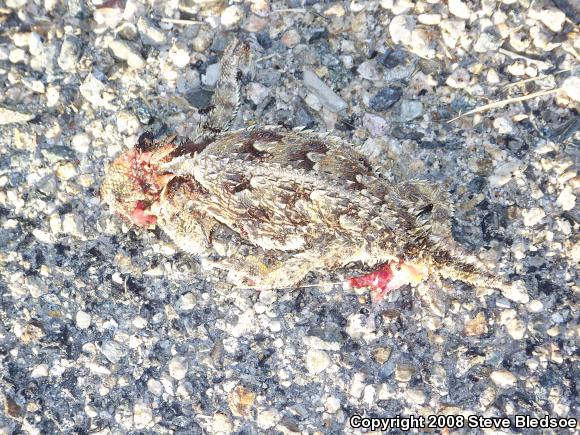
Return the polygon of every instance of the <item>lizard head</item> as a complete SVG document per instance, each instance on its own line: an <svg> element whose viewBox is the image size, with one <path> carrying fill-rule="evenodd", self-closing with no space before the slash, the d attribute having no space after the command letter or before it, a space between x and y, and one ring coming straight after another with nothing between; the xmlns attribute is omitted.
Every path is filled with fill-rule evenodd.
<svg viewBox="0 0 580 435"><path fill-rule="evenodd" d="M167 155L174 147L170 145L150 149L144 148L141 144L137 144L134 148L121 154L107 167L105 179L100 190L101 201L108 204L113 210L131 223L144 228L154 228L157 218L152 207L158 200L165 186L174 175L161 170L159 165Z"/></svg>

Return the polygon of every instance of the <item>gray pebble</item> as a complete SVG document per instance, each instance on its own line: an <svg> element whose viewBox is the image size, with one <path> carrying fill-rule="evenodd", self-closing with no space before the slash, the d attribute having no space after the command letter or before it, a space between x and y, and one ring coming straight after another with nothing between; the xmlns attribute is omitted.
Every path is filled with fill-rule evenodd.
<svg viewBox="0 0 580 435"><path fill-rule="evenodd" d="M397 102L398 102L402 95L402 90L399 88L384 88L371 98L369 102L369 106L374 110L382 112L386 111L390 108Z"/></svg>

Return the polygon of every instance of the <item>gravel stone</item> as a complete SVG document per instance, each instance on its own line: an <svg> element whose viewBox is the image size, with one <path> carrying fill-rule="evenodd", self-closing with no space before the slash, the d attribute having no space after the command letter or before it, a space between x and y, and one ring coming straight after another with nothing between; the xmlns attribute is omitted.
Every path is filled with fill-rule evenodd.
<svg viewBox="0 0 580 435"><path fill-rule="evenodd" d="M76 37L71 35L67 35L64 39L60 51L57 62L61 69L67 72L72 72L76 71L78 60L81 54L81 41Z"/></svg>
<svg viewBox="0 0 580 435"><path fill-rule="evenodd" d="M328 87L315 73L307 69L304 73L304 85L312 92L316 95L325 108L326 108L332 112L339 112L346 109L347 105L345 101Z"/></svg>
<svg viewBox="0 0 580 435"><path fill-rule="evenodd" d="M402 90L399 88L384 88L371 98L369 105L373 110L380 111L384 112L391 108L394 104L398 102L402 96Z"/></svg>
<svg viewBox="0 0 580 435"><path fill-rule="evenodd" d="M142 16L137 22L137 28L139 32L143 44L148 45L158 46L163 45L167 43L167 37L165 33L155 25L152 21L147 18Z"/></svg>
<svg viewBox="0 0 580 435"><path fill-rule="evenodd" d="M453 15L457 16L458 18L465 19L469 19L471 15L471 11L466 3L460 0L449 0L448 3L449 12Z"/></svg>
<svg viewBox="0 0 580 435"><path fill-rule="evenodd" d="M423 115L423 105L420 101L415 101L403 100L400 105L400 117L402 121L411 121L420 117Z"/></svg>
<svg viewBox="0 0 580 435"><path fill-rule="evenodd" d="M83 311L78 311L76 315L76 325L81 329L86 329L90 327L91 323L91 316L90 314Z"/></svg>
<svg viewBox="0 0 580 435"><path fill-rule="evenodd" d="M188 362L186 358L181 356L174 356L169 363L169 373L171 377L177 380L181 380L185 378L188 370Z"/></svg>
<svg viewBox="0 0 580 435"><path fill-rule="evenodd" d="M306 366L308 371L312 374L316 374L320 373L324 371L329 367L330 363L330 359L326 352L319 350L313 349L309 349L306 355Z"/></svg>
<svg viewBox="0 0 580 435"><path fill-rule="evenodd" d="M510 388L514 386L517 382L517 378L513 374L508 371L504 370L497 370L490 373L490 378L495 385L501 388Z"/></svg>
<svg viewBox="0 0 580 435"><path fill-rule="evenodd" d="M127 41L123 40L114 40L109 43L109 48L114 57L121 60L126 61L128 66L135 69L143 68L145 65L145 61L141 55L136 45Z"/></svg>
<svg viewBox="0 0 580 435"><path fill-rule="evenodd" d="M220 70L220 65L217 63L207 66L206 73L202 75L201 80L204 85L210 87L215 87L219 78Z"/></svg>
<svg viewBox="0 0 580 435"><path fill-rule="evenodd" d="M236 5L232 5L224 9L222 13L220 18L221 24L227 27L233 27L239 25L244 15L244 12L241 6Z"/></svg>

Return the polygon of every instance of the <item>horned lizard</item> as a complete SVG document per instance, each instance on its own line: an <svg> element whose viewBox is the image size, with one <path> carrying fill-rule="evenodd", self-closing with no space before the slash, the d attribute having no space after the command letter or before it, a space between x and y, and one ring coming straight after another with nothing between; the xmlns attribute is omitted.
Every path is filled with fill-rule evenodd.
<svg viewBox="0 0 580 435"><path fill-rule="evenodd" d="M237 283L260 288L295 287L310 271L335 269L358 263L373 267L376 271L349 280L350 285L371 287L375 299L405 284L414 284L431 275L458 280L484 288L505 288L509 286L453 241L449 224L453 210L445 190L425 181L387 182L375 173L365 157L353 150L349 143L328 134L277 127L256 127L229 131L240 102L241 78L251 64L252 51L249 44L234 40L225 50L221 64L221 73L205 122L198 127L195 136L189 139L174 136L158 141L149 133L144 133L133 148L121 154L109 165L101 190L101 200L134 225L146 228L158 226L184 251L212 260L217 266L230 271L230 279Z"/></svg>

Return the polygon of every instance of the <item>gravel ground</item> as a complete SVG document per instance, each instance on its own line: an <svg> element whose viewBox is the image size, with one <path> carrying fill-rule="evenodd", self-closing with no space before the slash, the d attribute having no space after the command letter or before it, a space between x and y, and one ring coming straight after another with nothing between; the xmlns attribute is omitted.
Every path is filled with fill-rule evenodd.
<svg viewBox="0 0 580 435"><path fill-rule="evenodd" d="M573 0L392 1L300 2L193 0L142 3L138 1L4 0L0 8L0 433L353 433L348 418L354 414L382 417L444 415L578 417L578 259L578 146L580 142L579 8ZM258 60L254 77L244 85L246 95L236 125L282 124L332 132L347 139L394 180L406 177L430 178L448 186L456 207L453 236L508 276L526 281L526 293L512 295L475 289L461 283L430 281L394 292L381 303L373 305L367 296L330 285L279 291L232 290L217 272L204 271L196 259L178 252L162 233L132 229L102 207L97 196L105 164L144 132L189 134L202 117L218 76L216 64L227 41L235 35L253 40ZM545 94L447 122L452 118L485 104L537 93ZM311 283L335 280L337 274L312 274ZM504 433L535 432L510 427Z"/></svg>

